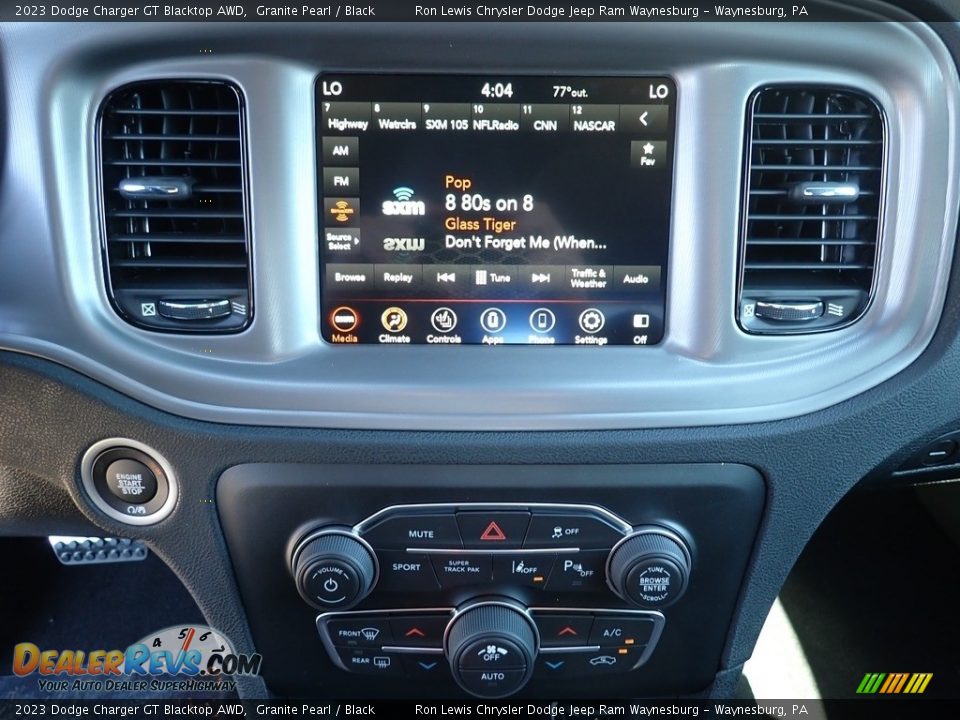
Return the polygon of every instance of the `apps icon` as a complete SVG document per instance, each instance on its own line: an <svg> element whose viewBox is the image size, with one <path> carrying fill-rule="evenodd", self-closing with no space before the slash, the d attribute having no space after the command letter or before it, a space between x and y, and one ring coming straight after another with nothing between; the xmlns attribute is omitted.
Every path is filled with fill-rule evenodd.
<svg viewBox="0 0 960 720"><path fill-rule="evenodd" d="M481 318L481 325L486 332L491 333L497 333L503 330L506 324L506 317L503 311L497 308L490 308L483 311Z"/></svg>

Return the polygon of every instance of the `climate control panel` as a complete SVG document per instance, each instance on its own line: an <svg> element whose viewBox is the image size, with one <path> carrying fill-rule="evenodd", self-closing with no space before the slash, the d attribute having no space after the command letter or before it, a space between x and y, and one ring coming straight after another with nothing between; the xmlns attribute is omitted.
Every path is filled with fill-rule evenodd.
<svg viewBox="0 0 960 720"><path fill-rule="evenodd" d="M257 647L265 658L264 677L270 690L281 695L447 698L468 694L478 697L631 698L699 692L711 682L718 666L764 502L763 481L754 469L735 464L669 465L290 465L274 463L236 466L223 473L217 488L218 510Z"/></svg>
<svg viewBox="0 0 960 720"><path fill-rule="evenodd" d="M518 691L532 678L544 680L625 674L642 666L652 654L666 621L662 613L655 611L537 607L527 608L506 599L484 599L459 608L333 612L319 615L317 623L324 645L336 665L345 671L377 677L421 679L453 677L464 690L479 697L504 697Z"/></svg>
<svg viewBox="0 0 960 720"><path fill-rule="evenodd" d="M577 608L578 599L606 597L609 605L625 602L650 611L676 603L687 587L693 561L687 543L676 531L660 525L633 526L606 509L593 505L464 503L386 507L353 527L320 526L297 541L289 565L301 597L319 610L344 610L360 603L373 593L388 605L393 597L449 592L468 593L458 606L410 610L400 603L398 609L356 613L324 612L316 622L331 660L345 671L387 677L431 674L442 665L462 689L477 696L495 698L517 693L536 672L547 677L623 672L636 669L650 656L666 618L661 612ZM575 606L563 609L539 606L559 596L568 597Z"/></svg>

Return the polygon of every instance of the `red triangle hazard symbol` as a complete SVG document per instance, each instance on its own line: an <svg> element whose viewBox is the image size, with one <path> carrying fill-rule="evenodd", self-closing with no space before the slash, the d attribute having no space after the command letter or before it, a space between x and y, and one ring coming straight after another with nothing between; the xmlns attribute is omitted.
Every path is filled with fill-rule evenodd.
<svg viewBox="0 0 960 720"><path fill-rule="evenodd" d="M486 541L502 541L507 539L506 535L495 521L491 521L480 537L481 540Z"/></svg>

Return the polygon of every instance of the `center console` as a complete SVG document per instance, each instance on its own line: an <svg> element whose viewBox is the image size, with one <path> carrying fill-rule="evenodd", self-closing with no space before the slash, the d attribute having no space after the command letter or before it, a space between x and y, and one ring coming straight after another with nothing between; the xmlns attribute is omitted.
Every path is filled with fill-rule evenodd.
<svg viewBox="0 0 960 720"><path fill-rule="evenodd" d="M736 465L447 466L257 465L231 467L218 481L217 505L269 687L289 696L355 688L383 697L468 694L488 698L555 695L623 697L694 691L708 684L718 662L763 506L763 480L754 469Z"/></svg>

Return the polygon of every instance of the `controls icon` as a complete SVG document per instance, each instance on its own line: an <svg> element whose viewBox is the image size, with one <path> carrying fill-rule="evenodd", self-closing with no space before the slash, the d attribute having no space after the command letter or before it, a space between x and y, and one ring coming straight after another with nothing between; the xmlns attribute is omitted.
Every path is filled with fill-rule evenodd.
<svg viewBox="0 0 960 720"><path fill-rule="evenodd" d="M495 333L502 331L506 324L506 317L503 311L497 308L489 308L482 313L481 320L481 325L486 332Z"/></svg>
<svg viewBox="0 0 960 720"><path fill-rule="evenodd" d="M458 320L456 313L451 309L444 306L433 311L431 318L431 324L437 332L446 333L450 332L456 327Z"/></svg>
<svg viewBox="0 0 960 720"><path fill-rule="evenodd" d="M333 328L339 332L348 333L356 329L360 320L357 311L349 307L343 306L335 309L330 315L330 321Z"/></svg>
<svg viewBox="0 0 960 720"><path fill-rule="evenodd" d="M381 314L381 322L384 328L390 332L397 333L401 332L406 328L408 320L407 314L402 308L396 307L389 307Z"/></svg>
<svg viewBox="0 0 960 720"><path fill-rule="evenodd" d="M595 308L588 308L581 313L578 320L580 328L585 332L590 334L594 334L598 332L604 327L605 321L605 317L601 311Z"/></svg>
<svg viewBox="0 0 960 720"><path fill-rule="evenodd" d="M556 318L553 312L546 308L537 308L530 314L529 322L532 329L536 332L541 334L550 332L556 324Z"/></svg>

